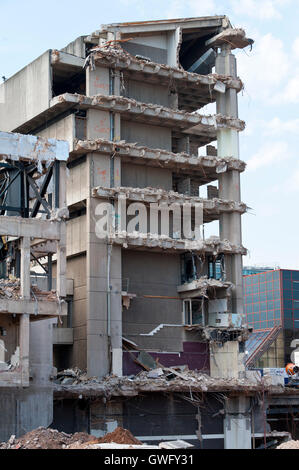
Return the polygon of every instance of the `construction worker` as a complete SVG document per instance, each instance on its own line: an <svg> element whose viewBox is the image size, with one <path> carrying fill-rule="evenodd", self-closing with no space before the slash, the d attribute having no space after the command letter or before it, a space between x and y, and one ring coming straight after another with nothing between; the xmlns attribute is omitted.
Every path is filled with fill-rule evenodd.
<svg viewBox="0 0 299 470"><path fill-rule="evenodd" d="M298 373L299 371L299 367L298 367L294 364L292 363L288 363L290 364L287 364L285 369L288 375L291 376L292 376Z"/></svg>

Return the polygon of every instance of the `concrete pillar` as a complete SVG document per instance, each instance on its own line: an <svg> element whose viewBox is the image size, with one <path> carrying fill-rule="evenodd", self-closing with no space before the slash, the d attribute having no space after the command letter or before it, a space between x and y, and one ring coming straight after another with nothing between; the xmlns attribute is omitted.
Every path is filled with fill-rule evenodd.
<svg viewBox="0 0 299 470"><path fill-rule="evenodd" d="M237 254L235 255L225 255L226 279L232 281L235 287L232 291L231 304L231 311L234 313L243 314L243 295L242 272L242 255ZM236 245L241 245L242 241L241 214L237 213L223 214L220 217L220 238L229 240ZM218 157L230 157L239 158L239 136L237 131L232 129L220 129L217 131L218 153ZM237 171L230 171L219 176L219 197L236 201L241 201L240 184L240 173ZM237 92L233 89L227 89L225 93L217 93L217 113L238 118L238 109ZM237 77L236 60L230 50L230 46L223 46L216 58L216 73Z"/></svg>
<svg viewBox="0 0 299 470"><path fill-rule="evenodd" d="M121 248L119 247L108 245L106 240L102 240L96 237L95 226L96 218L95 213L97 204L99 204L99 200L95 198L89 198L87 202L87 225L88 223L87 244L87 367L89 376L97 376L101 377L112 372L118 375L122 376L122 316L121 293Z"/></svg>
<svg viewBox="0 0 299 470"><path fill-rule="evenodd" d="M19 329L20 333L20 358L21 370L22 384L25 388L29 386L29 353L30 349L29 345L30 331L30 316L25 313L20 316L20 325ZM23 299L30 299L30 237L22 237L21 242L21 295Z"/></svg>
<svg viewBox="0 0 299 470"><path fill-rule="evenodd" d="M251 449L251 421L250 402L250 398L243 396L238 396L240 397L228 398L225 405L224 430L224 445L225 449Z"/></svg>
<svg viewBox="0 0 299 470"><path fill-rule="evenodd" d="M88 375L101 377L110 373L120 376L122 375L122 304L121 293L122 289L121 270L121 248L107 244L107 240L98 238L96 234L96 223L99 218L96 214L96 208L102 201L92 197L92 189L98 186L109 187L119 187L121 183L121 166L120 157L97 153L87 155L88 174L87 223L87 367ZM120 115L98 110L87 110L87 139L94 139L102 138L115 141L120 140L120 128L121 124ZM95 71L87 70L87 94L90 96L98 94L119 94L120 83L111 69L96 67Z"/></svg>

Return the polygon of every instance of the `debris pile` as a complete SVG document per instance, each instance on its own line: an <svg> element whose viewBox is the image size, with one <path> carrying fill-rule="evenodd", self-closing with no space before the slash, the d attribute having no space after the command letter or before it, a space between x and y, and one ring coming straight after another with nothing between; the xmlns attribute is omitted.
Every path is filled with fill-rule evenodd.
<svg viewBox="0 0 299 470"><path fill-rule="evenodd" d="M13 436L9 439L7 443L0 443L0 449L66 449L75 443L78 445L82 445L84 443L96 440L93 436L82 432L73 434L68 434L51 429L41 427L28 433L22 437L17 439Z"/></svg>
<svg viewBox="0 0 299 470"><path fill-rule="evenodd" d="M274 387L263 380L263 378L253 378L249 375L242 378L231 378L227 379L215 378L195 370L189 370L187 366L169 367L165 367L156 362L154 367L149 366L146 370L139 372L138 374L125 377L119 377L112 375L101 378L93 377L89 379L85 372L69 369L58 374L54 384L54 396L58 398L77 398L104 397L109 400L112 396L136 396L141 393L148 392L184 392L188 393L193 392L232 391L236 390L239 392L258 391L262 389L280 391L280 387ZM134 362L138 363L139 355Z"/></svg>
<svg viewBox="0 0 299 470"><path fill-rule="evenodd" d="M278 446L277 449L299 449L299 441L294 440L290 440L288 441L283 443Z"/></svg>
<svg viewBox="0 0 299 470"><path fill-rule="evenodd" d="M61 372L58 372L56 378L55 383L63 385L75 385L89 381L91 382L98 379L96 377L87 379L89 378L88 377L86 373L77 368L73 368L75 369L68 369Z"/></svg>
<svg viewBox="0 0 299 470"><path fill-rule="evenodd" d="M76 442L68 446L68 449L83 449L94 448L95 445L100 444L112 444L112 443L116 444L137 445L142 445L143 443L136 439L130 431L126 429L120 428L122 427L117 427L114 431L110 433L105 435L104 437L83 443Z"/></svg>
<svg viewBox="0 0 299 470"><path fill-rule="evenodd" d="M51 429L41 427L28 433L20 438L16 439L15 436L11 436L9 440L5 443L0 444L0 449L88 449L95 445L109 443L131 445L142 445L142 442L135 438L129 430L118 427L112 432L99 439L93 436L83 432L73 434L69 434Z"/></svg>
<svg viewBox="0 0 299 470"><path fill-rule="evenodd" d="M8 279L0 279L0 298L3 299L7 299L16 300L20 299L21 295L20 294L20 279L12 278Z"/></svg>
<svg viewBox="0 0 299 470"><path fill-rule="evenodd" d="M19 278L15 278L11 276L9 279L0 279L0 298L1 300L5 299L10 300L17 300L21 299L21 283ZM50 291L43 291L39 289L36 285L31 285L31 299L34 300L56 301L57 299L56 293L54 290Z"/></svg>
<svg viewBox="0 0 299 470"><path fill-rule="evenodd" d="M106 435L97 442L100 443L112 443L112 442L120 444L130 444L141 445L142 443L137 439L133 436L131 432L127 430L120 427L118 427L112 432Z"/></svg>

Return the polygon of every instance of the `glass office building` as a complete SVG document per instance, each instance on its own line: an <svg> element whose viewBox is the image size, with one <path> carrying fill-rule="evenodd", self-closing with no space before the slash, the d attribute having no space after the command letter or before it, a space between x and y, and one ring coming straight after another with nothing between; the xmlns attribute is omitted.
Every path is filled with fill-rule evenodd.
<svg viewBox="0 0 299 470"><path fill-rule="evenodd" d="M288 270L278 269L244 276L244 297L245 311L248 327L253 329L254 332L269 330L280 326L282 330L284 349L284 362L289 361L291 351L290 344L292 339L299 338L299 270Z"/></svg>
<svg viewBox="0 0 299 470"><path fill-rule="evenodd" d="M244 266L243 269L243 276L247 275L256 274L279 269L279 267L273 267L275 266L269 267L262 267L248 266Z"/></svg>

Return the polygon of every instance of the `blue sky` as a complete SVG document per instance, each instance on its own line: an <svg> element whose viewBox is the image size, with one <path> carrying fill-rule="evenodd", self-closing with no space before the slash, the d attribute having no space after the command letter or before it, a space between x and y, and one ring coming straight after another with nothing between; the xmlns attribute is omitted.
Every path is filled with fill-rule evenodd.
<svg viewBox="0 0 299 470"><path fill-rule="evenodd" d="M233 25L243 27L249 36L255 40L253 50L237 51L238 72L245 85L244 93L239 95L239 115L247 124L247 129L240 136L241 158L248 163L248 168L242 176L242 199L253 209L243 217L243 243L249 250L249 256L244 259L245 264L277 265L287 269L299 269L299 208L299 115L298 111L299 99L299 0L119 0L101 1L89 0L85 3L78 0L65 0L46 2L35 0L0 0L0 78L3 74L8 78L46 50L52 48L61 48L78 36L91 33L105 23L224 14L228 15Z"/></svg>

